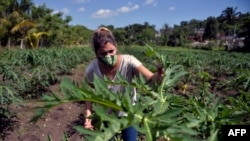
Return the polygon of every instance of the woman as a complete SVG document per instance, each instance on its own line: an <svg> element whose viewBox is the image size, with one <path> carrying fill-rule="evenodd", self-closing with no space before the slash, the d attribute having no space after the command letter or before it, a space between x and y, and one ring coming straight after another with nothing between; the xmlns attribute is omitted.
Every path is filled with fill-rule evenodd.
<svg viewBox="0 0 250 141"><path fill-rule="evenodd" d="M154 74L149 70L145 67L143 65L138 59L131 55L126 55L118 54L117 44L113 35L111 31L104 27L99 27L94 33L92 39L92 43L93 47L96 57L96 59L91 62L87 67L85 75L88 82L90 85L94 79L94 73L101 78L106 77L111 80L116 80L116 73L119 72L128 82L132 82L132 79L140 73L145 77L145 79L154 83L154 82L162 79L163 75L163 69L158 67L158 72ZM134 127L130 127L122 130L122 137L124 141L136 141L137 136L137 132ZM84 127L93 130L93 127L91 123L91 119L88 118L92 112L91 102L86 102L85 107L85 122ZM115 85L117 86L108 86L111 91L115 93L119 92L124 93L125 91L124 87ZM136 100L136 90L132 90L132 100L134 104ZM126 116L126 113L122 112L118 112L118 116Z"/></svg>

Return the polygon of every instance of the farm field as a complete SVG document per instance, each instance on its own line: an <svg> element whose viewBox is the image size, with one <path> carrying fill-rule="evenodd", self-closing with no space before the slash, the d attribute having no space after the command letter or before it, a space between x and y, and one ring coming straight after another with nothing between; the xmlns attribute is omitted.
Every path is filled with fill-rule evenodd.
<svg viewBox="0 0 250 141"><path fill-rule="evenodd" d="M165 48L156 48L152 51L146 47L120 47L120 52L133 55L143 62L143 63L154 72L157 64L163 63L165 67L167 76L165 83L152 89L143 84L141 79L135 82L134 86L139 88L139 99L138 106L134 107L128 107L130 105L116 104L120 102L104 97L112 94L99 95L105 90L101 89L104 84L112 82L95 83L99 90L88 93L99 96L96 101L104 100L104 104L108 103L118 109L122 107L130 112L148 119L148 121L142 121L136 120L132 122L137 125L142 124L140 131L144 134L147 140L158 138L163 141L166 135L173 140L187 137L191 140L212 140L219 137L221 133L219 129L225 124L250 124L250 53L242 53L219 51L212 51ZM90 90L80 83L84 76L84 70L86 66L95 56L90 48L57 48L45 49L0 51L0 103L1 101L0 114L1 126L0 136L3 141L8 140L22 140L26 141L41 140L60 140L66 135L69 140L79 140L82 136L76 132L73 126L78 125L83 125L83 109L84 92ZM38 118L35 124L28 123L35 115L34 107L41 106L43 111L51 108L47 105L57 106ZM111 117L111 123L115 120L124 125L130 122L134 119L130 117L126 119L118 119ZM58 93L63 99L55 99L54 93ZM115 131L120 129L122 125L118 125L114 127ZM39 101L45 94L49 96L42 101ZM109 136L98 133L101 137L108 138ZM70 78L71 82L65 81L61 82L66 78ZM108 129L104 129L111 134L115 132ZM102 115L103 110L99 108L101 112L96 115L98 116ZM126 83L121 79L120 85ZM151 108L164 109L157 111ZM100 120L110 120L104 117ZM77 131L84 131L80 127ZM163 56L159 57L155 52ZM96 134L89 138L95 138ZM154 130L147 129L148 126ZM78 93L83 93L80 97ZM94 100L94 96L89 98ZM157 126L161 123L162 127ZM190 129L190 133L186 131Z"/></svg>

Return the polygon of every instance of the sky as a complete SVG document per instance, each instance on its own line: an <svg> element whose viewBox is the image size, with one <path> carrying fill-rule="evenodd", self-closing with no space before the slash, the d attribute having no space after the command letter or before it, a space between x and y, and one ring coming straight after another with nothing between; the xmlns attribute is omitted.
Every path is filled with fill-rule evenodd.
<svg viewBox="0 0 250 141"><path fill-rule="evenodd" d="M33 3L37 6L41 5L46 4L47 8L53 9L53 13L62 12L64 16L72 16L72 21L68 24L73 25L83 25L91 30L95 30L98 26L103 25L112 25L116 28L123 27L137 23L139 24L143 24L147 22L151 25L155 25L157 30L161 28L167 23L171 28L175 25L180 25L180 21L189 21L192 19L200 20L204 20L211 16L216 17L220 16L223 10L229 7L237 8L237 12L245 13L250 12L250 0L33 0Z"/></svg>

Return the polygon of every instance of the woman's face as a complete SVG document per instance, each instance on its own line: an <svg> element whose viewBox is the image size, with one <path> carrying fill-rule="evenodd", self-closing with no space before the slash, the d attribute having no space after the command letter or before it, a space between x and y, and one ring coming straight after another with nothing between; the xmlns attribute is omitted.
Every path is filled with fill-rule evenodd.
<svg viewBox="0 0 250 141"><path fill-rule="evenodd" d="M98 50L97 50L96 54L98 58L101 57L103 57L109 55L116 55L117 51L116 45L115 47L111 42L110 44L109 42L103 46Z"/></svg>

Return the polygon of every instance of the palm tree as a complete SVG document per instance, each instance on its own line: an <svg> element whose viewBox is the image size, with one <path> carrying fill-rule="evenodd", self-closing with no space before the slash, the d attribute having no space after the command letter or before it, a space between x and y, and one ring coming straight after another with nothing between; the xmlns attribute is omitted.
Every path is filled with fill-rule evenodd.
<svg viewBox="0 0 250 141"><path fill-rule="evenodd" d="M19 35L13 35L13 33L11 30L16 26L21 23L26 19L29 17L29 13L33 4L31 1L32 0L5 0L0 2L0 26L3 28L5 28L4 32L4 36L8 39L7 44L8 48L10 48L11 44L11 38L15 37L15 38Z"/></svg>
<svg viewBox="0 0 250 141"><path fill-rule="evenodd" d="M234 32L235 35L236 25L237 20L238 16L242 13L238 12L237 11L237 7L233 8L234 7L227 7L226 9L222 11L222 13L219 18L220 18L221 22L227 24L225 25L229 25L228 30L230 35L230 30L231 32L233 28Z"/></svg>
<svg viewBox="0 0 250 141"><path fill-rule="evenodd" d="M41 37L45 35L45 36L49 36L51 34L48 32L36 32L32 33L29 33L25 38L27 41L27 43L32 49L38 47L39 41Z"/></svg>
<svg viewBox="0 0 250 141"><path fill-rule="evenodd" d="M36 27L36 23L32 22L34 21L28 20L23 20L23 21L17 24L11 29L11 33L19 32L21 35L21 39L20 48L23 49L23 42L25 38L26 34L27 36L27 31L32 28Z"/></svg>
<svg viewBox="0 0 250 141"><path fill-rule="evenodd" d="M10 48L11 35L10 30L12 27L12 22L14 19L18 19L19 16L17 12L13 10L15 6L14 7L15 1L16 0L7 0L5 1L1 1L0 4L0 26L4 29L3 31L8 40L7 43L8 48Z"/></svg>
<svg viewBox="0 0 250 141"><path fill-rule="evenodd" d="M224 11L223 9L221 16L220 16L222 21L227 23L231 25L235 23L237 18L241 13L239 12L237 12L237 7L233 8L234 7L227 7Z"/></svg>

